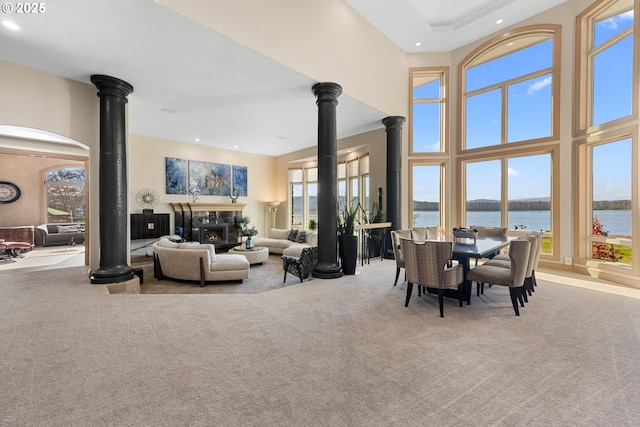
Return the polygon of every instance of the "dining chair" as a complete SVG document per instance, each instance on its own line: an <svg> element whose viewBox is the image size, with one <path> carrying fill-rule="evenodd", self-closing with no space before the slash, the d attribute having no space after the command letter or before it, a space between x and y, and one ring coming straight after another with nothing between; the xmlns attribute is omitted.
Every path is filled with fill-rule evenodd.
<svg viewBox="0 0 640 427"><path fill-rule="evenodd" d="M531 242L531 247L524 284L524 290L526 291L523 295L525 302L528 302L527 293L530 297L534 291L534 270L537 264L541 247L541 235L534 233L530 233L517 239L529 239ZM510 268L510 260L508 255L499 255L488 261L484 264L498 266L505 268ZM482 293L483 289L479 292Z"/></svg>
<svg viewBox="0 0 640 427"><path fill-rule="evenodd" d="M467 279L479 283L489 283L509 287L510 296L516 316L520 316L518 305L518 301L522 307L524 307L523 292L524 281L529 262L529 257L531 249L531 240L522 238L511 241L509 248L510 268L482 264L470 270L467 274Z"/></svg>
<svg viewBox="0 0 640 427"><path fill-rule="evenodd" d="M507 227L489 227L483 226L473 225L468 228L474 229L478 231L477 238L486 238L507 239L507 232L508 231ZM479 261L476 257L475 264L477 267ZM483 259L485 260L494 258L492 257Z"/></svg>
<svg viewBox="0 0 640 427"><path fill-rule="evenodd" d="M407 292L405 306L407 307L411 296L414 284L418 285L419 297L423 287L437 291L439 303L440 317L443 317L443 302L445 289L457 289L460 308L462 306L463 294L462 285L464 281L463 267L460 263L448 268L448 263L452 256L452 242L442 241L415 241L407 239L401 239L401 246L404 256L407 281Z"/></svg>
<svg viewBox="0 0 640 427"><path fill-rule="evenodd" d="M400 247L400 238L411 239L412 234L410 230L393 230L390 232L393 248L394 257L396 262L396 274L394 284L396 287L400 273L401 269L405 269L405 263L402 251ZM406 279L406 270L405 272L405 281Z"/></svg>

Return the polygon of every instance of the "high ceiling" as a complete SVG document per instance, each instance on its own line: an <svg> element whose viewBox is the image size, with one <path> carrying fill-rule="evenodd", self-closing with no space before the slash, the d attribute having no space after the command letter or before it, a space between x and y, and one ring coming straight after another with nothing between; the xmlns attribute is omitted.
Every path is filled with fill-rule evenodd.
<svg viewBox="0 0 640 427"><path fill-rule="evenodd" d="M317 139L317 109L310 89L315 81L176 14L150 0L67 0L44 3L47 11L42 14L2 13L0 21L17 23L18 31L0 25L0 59L87 83L91 74L108 74L125 80L134 86L134 93L130 95L129 126L133 133L265 155L275 156L313 146ZM449 51L499 30L496 19L504 18L503 26L510 25L567 0L393 0L344 0L406 52ZM382 127L381 120L387 115L343 94L339 101L338 137L343 138Z"/></svg>

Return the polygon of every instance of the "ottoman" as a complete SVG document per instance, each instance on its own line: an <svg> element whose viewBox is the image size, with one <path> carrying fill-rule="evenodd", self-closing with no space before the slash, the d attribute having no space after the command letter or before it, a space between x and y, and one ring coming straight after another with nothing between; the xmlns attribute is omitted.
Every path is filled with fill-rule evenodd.
<svg viewBox="0 0 640 427"><path fill-rule="evenodd" d="M247 260L250 264L254 264L263 263L268 260L269 256L269 252L268 248L261 246L257 246L250 249L244 249L241 247L235 247L229 250L228 253L233 254L239 254L245 256Z"/></svg>

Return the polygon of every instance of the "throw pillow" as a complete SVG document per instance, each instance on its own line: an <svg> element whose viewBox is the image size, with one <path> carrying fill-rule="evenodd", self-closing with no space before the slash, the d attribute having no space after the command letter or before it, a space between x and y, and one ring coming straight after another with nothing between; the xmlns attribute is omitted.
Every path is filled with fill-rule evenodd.
<svg viewBox="0 0 640 427"><path fill-rule="evenodd" d="M79 231L79 227L77 225L73 225L65 226L60 225L56 228L58 228L58 233L68 233L75 232Z"/></svg>
<svg viewBox="0 0 640 427"><path fill-rule="evenodd" d="M297 234L296 241L296 242L301 243L305 243L306 237L306 231L304 230L299 230Z"/></svg>
<svg viewBox="0 0 640 427"><path fill-rule="evenodd" d="M293 241L291 242L296 242L296 239L298 231L297 229L291 229L288 236L288 240Z"/></svg>

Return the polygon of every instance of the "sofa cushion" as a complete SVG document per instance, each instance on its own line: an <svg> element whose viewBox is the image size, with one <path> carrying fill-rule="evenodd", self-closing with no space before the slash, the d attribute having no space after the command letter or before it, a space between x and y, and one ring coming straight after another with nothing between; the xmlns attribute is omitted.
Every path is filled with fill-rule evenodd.
<svg viewBox="0 0 640 427"><path fill-rule="evenodd" d="M288 239L289 231L291 230L287 229L282 229L272 228L269 231L269 233L268 237L272 239Z"/></svg>
<svg viewBox="0 0 640 427"><path fill-rule="evenodd" d="M293 244L287 248L283 250L282 254L285 256L293 257L298 258L301 254L303 249L309 247L309 245L305 244Z"/></svg>
<svg viewBox="0 0 640 427"><path fill-rule="evenodd" d="M318 242L318 236L317 232L309 232L311 233L307 233L306 239L306 243L310 246L317 246Z"/></svg>
<svg viewBox="0 0 640 427"><path fill-rule="evenodd" d="M215 261L211 265L211 269L217 271L226 271L245 270L249 270L249 263L247 259L244 255L236 254L225 254L218 255Z"/></svg>
<svg viewBox="0 0 640 427"><path fill-rule="evenodd" d="M161 238L157 243L159 247L174 248L178 248L179 243L173 242L171 241L166 238Z"/></svg>
<svg viewBox="0 0 640 427"><path fill-rule="evenodd" d="M80 231L81 230L79 225L58 225L57 228L57 232L60 233L75 233Z"/></svg>
<svg viewBox="0 0 640 427"><path fill-rule="evenodd" d="M296 238L298 233L298 230L296 229L291 229L289 232L287 239L290 241L295 242L296 242Z"/></svg>
<svg viewBox="0 0 640 427"><path fill-rule="evenodd" d="M298 230L297 234L296 239L295 241L298 243L306 243L306 236L307 232L304 230Z"/></svg>
<svg viewBox="0 0 640 427"><path fill-rule="evenodd" d="M212 263L216 260L215 246L211 244L201 244L197 242L186 242L177 244L179 249L207 249L210 253L210 257Z"/></svg>

